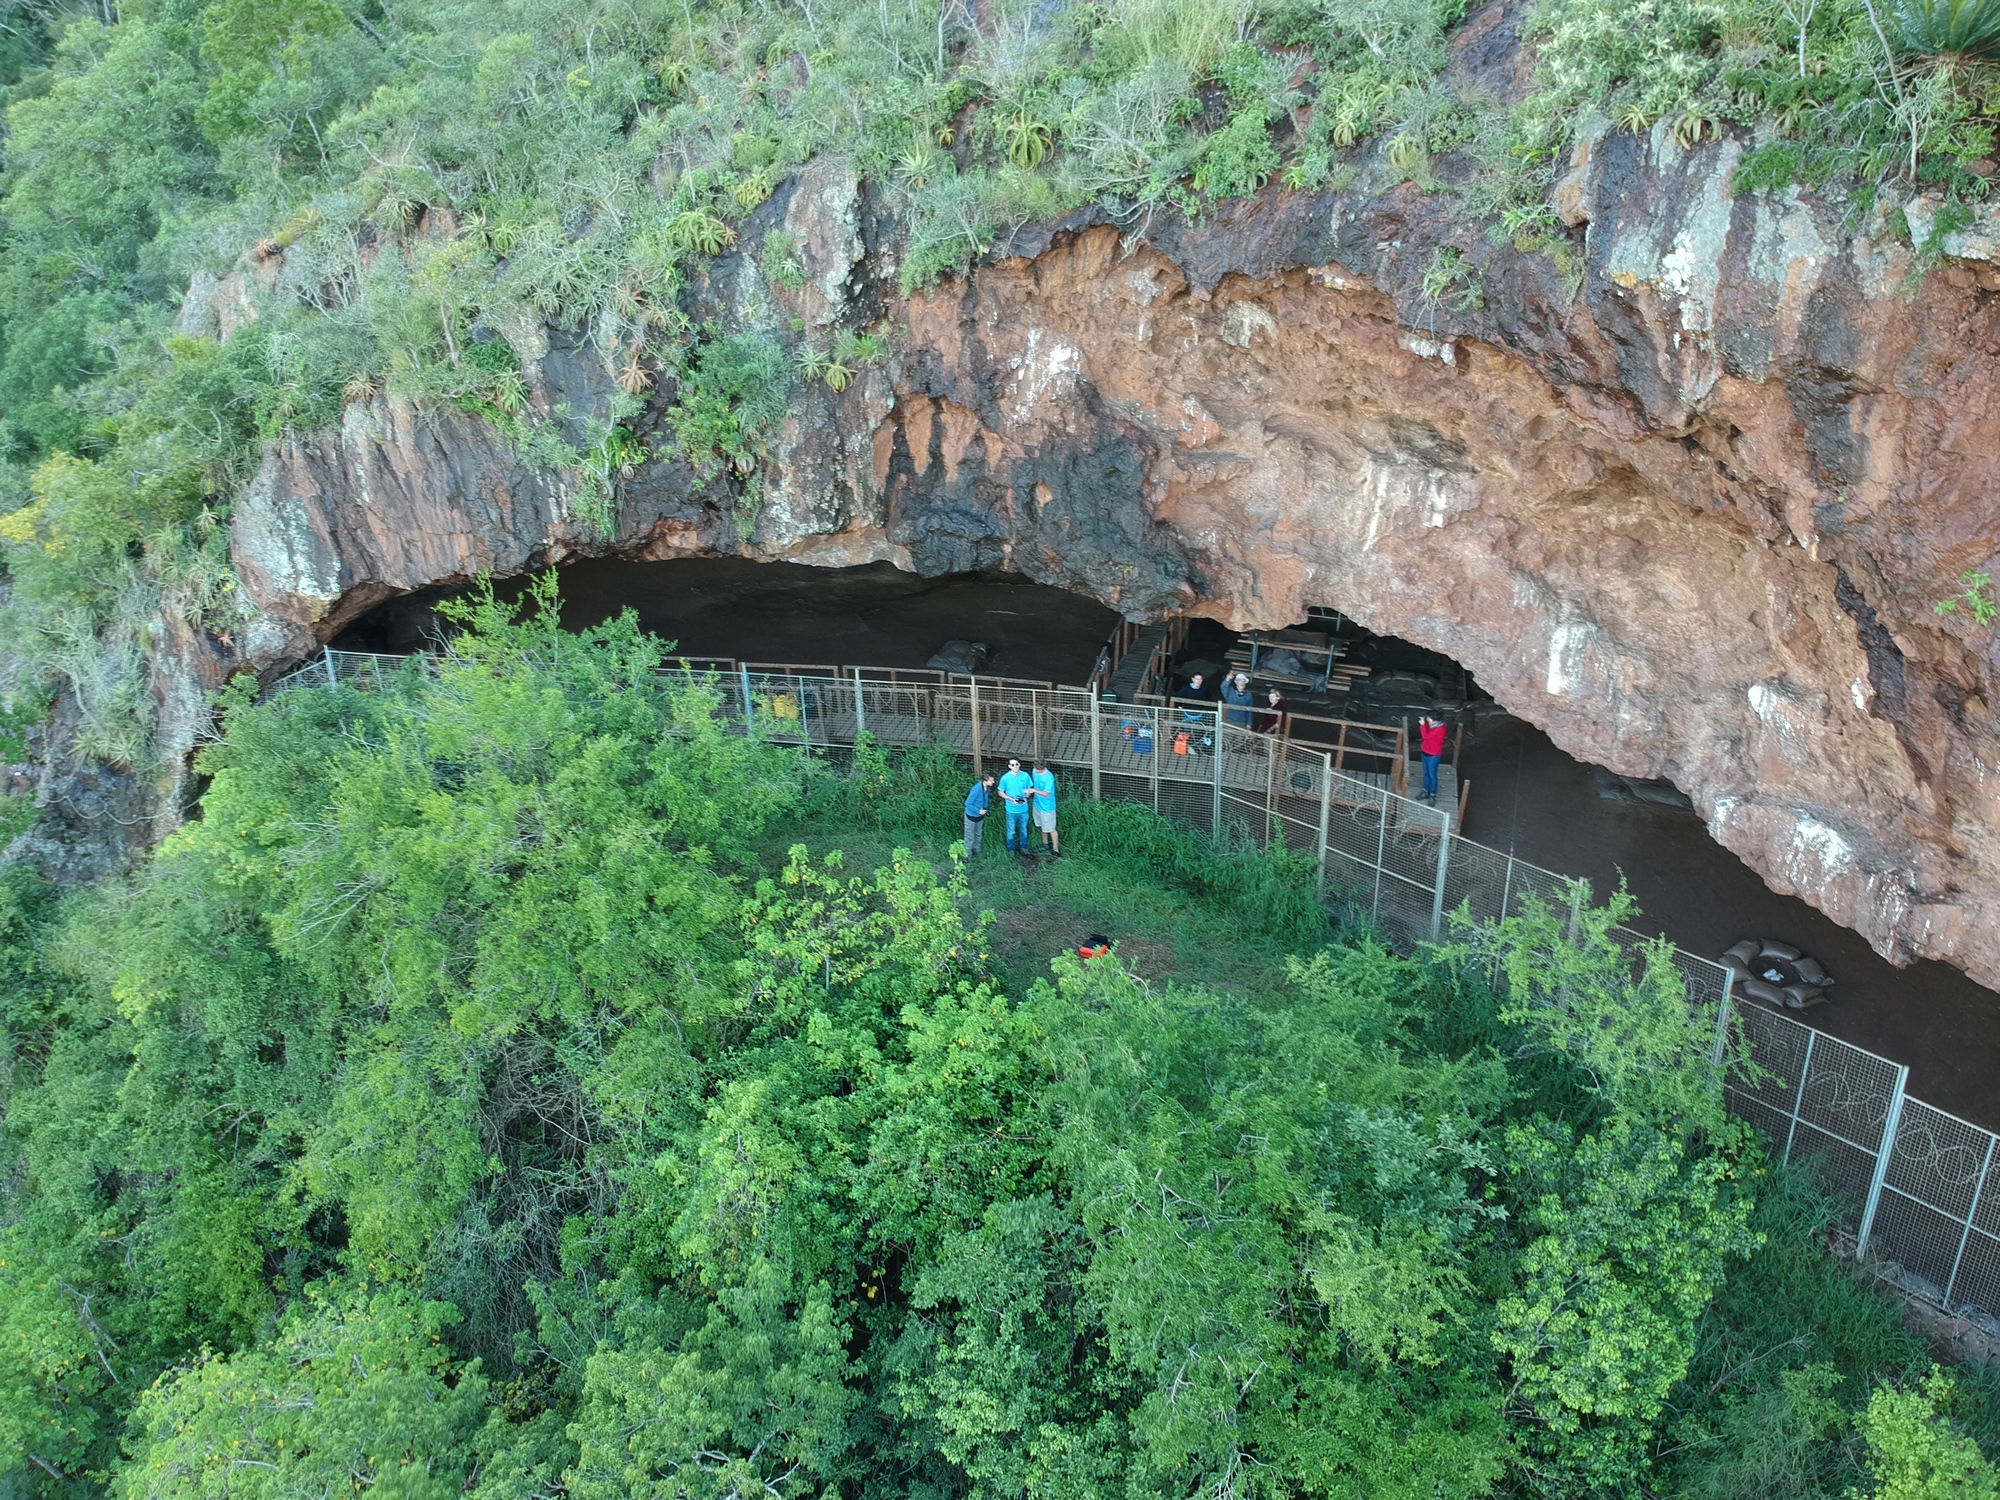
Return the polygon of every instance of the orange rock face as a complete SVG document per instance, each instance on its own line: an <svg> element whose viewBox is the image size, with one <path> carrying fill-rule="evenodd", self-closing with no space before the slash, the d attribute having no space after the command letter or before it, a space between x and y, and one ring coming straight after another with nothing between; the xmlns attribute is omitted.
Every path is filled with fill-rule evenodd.
<svg viewBox="0 0 2000 1500"><path fill-rule="evenodd" d="M1199 226L1168 224L1132 240L1090 217L1025 233L970 276L905 300L892 292L896 245L853 182L821 174L807 200L781 193L768 212L802 232L809 280L795 309L739 255L717 262L703 296L725 327L784 326L768 312L889 328L893 355L842 392L804 390L750 501L657 463L626 485L617 537L595 544L497 445L379 413L361 436L274 450L238 521L238 564L267 616L259 659L295 657L363 605L388 593L589 548L661 556L713 550L831 564L884 558L927 573L1000 566L1095 595L1136 618L1185 609L1242 627L1287 625L1317 604L1452 655L1503 703L1578 756L1635 777L1669 777L1697 801L1713 833L1781 890L1801 895L1896 959L1938 956L2000 986L2000 728L1992 708L2000 628L1933 608L2000 553L2000 279L1975 228L1918 284L1909 245L1835 207L1726 189L1735 143L1693 151L1613 134L1590 145L1564 184L1580 290L1547 254L1496 248L1408 186L1372 196L1271 195ZM1427 302L1423 283L1447 243L1465 269Z"/></svg>

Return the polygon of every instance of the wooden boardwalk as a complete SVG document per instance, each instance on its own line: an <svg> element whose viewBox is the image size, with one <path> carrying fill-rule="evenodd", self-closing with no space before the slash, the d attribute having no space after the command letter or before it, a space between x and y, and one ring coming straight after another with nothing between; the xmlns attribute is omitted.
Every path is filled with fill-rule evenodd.
<svg viewBox="0 0 2000 1500"><path fill-rule="evenodd" d="M1089 714L1054 707L1033 715L1006 704L1008 718L982 716L976 743L964 700L948 701L945 713L924 714L866 711L859 726L849 697L822 712L809 691L793 716L760 715L759 733L774 741L842 749L851 747L862 727L881 745L908 746L940 740L991 770L1002 770L1010 757L1028 764L1038 756L1073 774L1097 773L1156 782L1181 804L1218 788L1214 724L1186 723L1169 714L1103 703L1096 720L1101 738L1093 759ZM1458 831L1458 785L1454 770L1441 767L1439 803L1435 809L1395 793L1386 772L1331 771L1321 749L1232 728L1225 733L1219 784L1221 792L1268 807L1273 799L1319 802L1322 778L1331 778L1331 804L1349 810L1392 809L1392 828L1433 835ZM1186 731L1185 753L1175 753L1176 736Z"/></svg>

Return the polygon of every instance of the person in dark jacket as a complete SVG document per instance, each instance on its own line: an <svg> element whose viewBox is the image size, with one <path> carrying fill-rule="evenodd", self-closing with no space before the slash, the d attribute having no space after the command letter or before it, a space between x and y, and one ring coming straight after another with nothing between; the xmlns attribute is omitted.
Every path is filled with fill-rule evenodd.
<svg viewBox="0 0 2000 1500"><path fill-rule="evenodd" d="M972 785L964 804L964 830L963 839L968 856L977 856L982 850L983 822L990 809L991 794L995 784L995 777L989 772Z"/></svg>

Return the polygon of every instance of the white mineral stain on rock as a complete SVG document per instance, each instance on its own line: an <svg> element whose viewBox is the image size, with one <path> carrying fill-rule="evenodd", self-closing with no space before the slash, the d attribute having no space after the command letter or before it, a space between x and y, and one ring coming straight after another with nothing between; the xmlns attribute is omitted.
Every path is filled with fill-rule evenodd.
<svg viewBox="0 0 2000 1500"><path fill-rule="evenodd" d="M1029 329L1025 353L1008 363L1014 372L1010 417L1018 421L1045 400L1065 397L1075 388L1081 372L1081 351L1076 345L1065 340L1047 336L1042 328Z"/></svg>
<svg viewBox="0 0 2000 1500"><path fill-rule="evenodd" d="M1857 868L1853 848L1840 833L1814 816L1802 813L1797 816L1782 864L1785 877L1801 889L1814 889Z"/></svg>
<svg viewBox="0 0 2000 1500"><path fill-rule="evenodd" d="M1239 349L1248 349L1256 335L1261 332L1275 340L1278 332L1276 320L1267 308L1255 301L1241 300L1230 304L1223 312L1221 336L1226 344Z"/></svg>
<svg viewBox="0 0 2000 1500"><path fill-rule="evenodd" d="M1456 365L1456 346L1453 340L1435 340L1412 333L1405 333L1399 340L1401 347L1423 358L1435 358L1447 365Z"/></svg>

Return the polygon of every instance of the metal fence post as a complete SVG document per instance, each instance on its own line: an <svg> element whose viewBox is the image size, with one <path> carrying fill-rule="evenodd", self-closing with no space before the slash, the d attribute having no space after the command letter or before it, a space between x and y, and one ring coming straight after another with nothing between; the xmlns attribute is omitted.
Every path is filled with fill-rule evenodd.
<svg viewBox="0 0 2000 1500"><path fill-rule="evenodd" d="M1168 726L1161 709L1150 707L1147 711L1152 717L1152 750L1150 755L1152 779L1151 783L1152 809L1157 815L1159 808L1160 762L1166 752L1162 739L1162 731Z"/></svg>
<svg viewBox="0 0 2000 1500"><path fill-rule="evenodd" d="M337 688L337 680L332 651L330 645L323 647L323 665L329 688Z"/></svg>
<svg viewBox="0 0 2000 1500"><path fill-rule="evenodd" d="M739 669L742 697L743 717L746 735L754 736L754 713L750 679L746 665L739 663Z"/></svg>
<svg viewBox="0 0 2000 1500"><path fill-rule="evenodd" d="M1322 752L1322 771L1321 778L1322 794L1318 833L1317 875L1316 892L1323 899L1325 891L1330 820L1331 794L1331 758L1326 752Z"/></svg>
<svg viewBox="0 0 2000 1500"><path fill-rule="evenodd" d="M969 677L970 689L971 742L976 780L983 780L983 759L978 688L976 676Z"/></svg>
<svg viewBox="0 0 2000 1500"><path fill-rule="evenodd" d="M1090 697L1090 731L1091 753L1092 797L1094 801L1102 801L1101 776L1101 737L1102 731L1098 691L1093 685Z"/></svg>
<svg viewBox="0 0 2000 1500"><path fill-rule="evenodd" d="M1809 1030L1807 1044L1800 1068L1800 1077L1795 1094L1795 1101L1787 1133L1781 1164L1788 1165L1797 1126L1802 1109L1804 1093L1809 1075L1813 1050L1819 1032Z"/></svg>
<svg viewBox="0 0 2000 1500"><path fill-rule="evenodd" d="M861 670L858 666L853 669L855 696L855 737L857 741L866 732L864 694Z"/></svg>
<svg viewBox="0 0 2000 1500"><path fill-rule="evenodd" d="M1515 858L1513 850L1509 848L1505 883L1503 887L1503 897L1498 916L1501 921L1507 918L1511 901L1511 887L1514 870Z"/></svg>
<svg viewBox="0 0 2000 1500"><path fill-rule="evenodd" d="M1711 1055L1711 1065L1719 1069L1724 1061L1731 1004L1733 992L1733 971L1725 970L1723 992L1720 1003L1717 1025Z"/></svg>
<svg viewBox="0 0 2000 1500"><path fill-rule="evenodd" d="M1224 723L1220 706L1216 710L1216 724L1214 740L1213 793L1211 832L1212 839L1219 842L1223 836L1222 802L1224 743Z"/></svg>
<svg viewBox="0 0 2000 1500"><path fill-rule="evenodd" d="M1440 841L1431 918L1431 941L1436 943L1441 937L1452 834L1448 822L1440 829Z"/></svg>
<svg viewBox="0 0 2000 1500"><path fill-rule="evenodd" d="M1951 1297L1983 1192L1984 1184L1992 1163L1996 1138L1989 1133L1988 1148L1967 1213L1963 1230L1949 1279L1944 1289L1943 1302L1947 1310L1951 1305Z"/></svg>
<svg viewBox="0 0 2000 1500"><path fill-rule="evenodd" d="M1267 848L1276 842L1279 836L1277 817L1277 781L1281 742L1274 736L1260 736L1259 741L1265 746L1267 762L1266 808L1267 816L1264 841Z"/></svg>
<svg viewBox="0 0 2000 1500"><path fill-rule="evenodd" d="M1897 1065L1895 1088L1885 1119L1879 1152L1857 1232L1855 1256L1857 1263L1865 1256L1882 1188L1891 1159L1903 1104L1908 1073L1907 1066Z"/></svg>
<svg viewBox="0 0 2000 1500"><path fill-rule="evenodd" d="M1379 908L1386 854L1386 833L1389 814L1389 800L1391 793L1385 780L1381 793L1377 859L1375 863L1376 875L1371 915L1379 920Z"/></svg>

